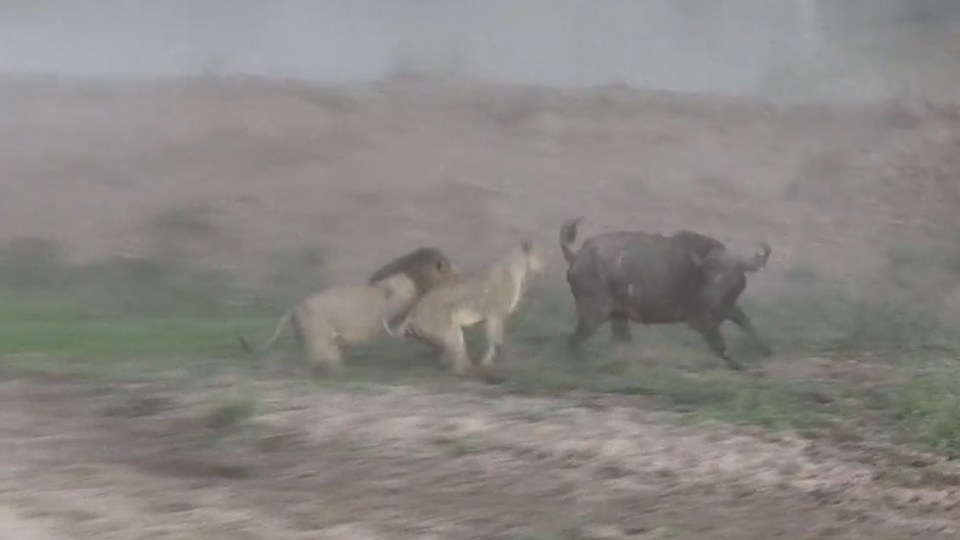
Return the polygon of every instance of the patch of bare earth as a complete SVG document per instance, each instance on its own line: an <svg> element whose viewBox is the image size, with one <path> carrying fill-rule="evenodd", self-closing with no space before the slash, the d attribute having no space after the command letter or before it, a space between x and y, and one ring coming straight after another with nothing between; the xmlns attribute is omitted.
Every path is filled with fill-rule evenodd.
<svg viewBox="0 0 960 540"><path fill-rule="evenodd" d="M145 387L100 387L24 380L0 383L0 517L4 535L21 530L19 538L52 538L473 539L516 538L529 527L553 531L579 523L581 538L652 538L669 530L670 538L758 539L781 538L947 539L960 533L960 489L948 482L927 482L921 487L894 479L862 456L789 436L774 436L728 429L694 430L615 401L540 399L485 395L483 390L467 388L454 395L397 387L350 391L258 384L258 412L246 425L219 433L209 420L210 395Z"/></svg>

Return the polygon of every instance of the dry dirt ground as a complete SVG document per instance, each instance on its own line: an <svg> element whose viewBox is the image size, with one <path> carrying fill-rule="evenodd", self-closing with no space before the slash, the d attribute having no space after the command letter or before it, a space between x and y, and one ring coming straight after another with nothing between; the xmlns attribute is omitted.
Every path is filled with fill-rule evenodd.
<svg viewBox="0 0 960 540"><path fill-rule="evenodd" d="M613 399L565 400L509 397L470 387L454 393L427 392L418 388L390 387L346 391L257 383L257 411L230 424L211 403L210 388L187 393L154 386L110 387L55 381L8 380L0 385L0 522L3 538L133 538L384 539L639 538L714 539L825 538L847 539L956 538L960 531L960 491L955 478L890 478L866 456L795 438L721 428L691 430Z"/></svg>
<svg viewBox="0 0 960 540"><path fill-rule="evenodd" d="M528 234L554 247L557 225L572 215L583 215L592 231L619 226L667 231L698 227L743 247L759 236L775 246L769 272L759 275L750 294L765 294L787 270L808 263L839 276L868 270L880 260L879 242L893 234L931 235L950 228L958 186L947 182L958 136L956 117L901 107L778 110L756 104L632 93L613 88L589 94L424 86L407 82L331 91L262 83L196 83L110 89L5 81L0 99L0 242L21 237L53 238L79 259L160 252L229 269L255 283L265 263L282 250L319 249L327 258L330 279L348 282L405 248L436 244L465 266L476 264ZM210 391L9 378L0 386L0 538L244 538L281 539L642 538L713 539L828 538L847 539L956 538L960 531L960 491L954 478L918 467L915 476L891 476L872 456L784 435L686 428L612 398L551 400L499 395L467 385L455 394L401 387L352 390L265 382L253 384L258 412L236 422L214 416ZM190 234L174 240L156 237L156 227L178 221Z"/></svg>

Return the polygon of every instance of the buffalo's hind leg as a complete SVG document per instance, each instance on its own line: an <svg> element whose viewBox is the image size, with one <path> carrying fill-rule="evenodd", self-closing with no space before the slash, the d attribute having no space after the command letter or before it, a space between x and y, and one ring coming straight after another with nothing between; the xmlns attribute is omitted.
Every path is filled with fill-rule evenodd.
<svg viewBox="0 0 960 540"><path fill-rule="evenodd" d="M750 319L746 314L741 307L735 304L728 314L727 319L737 325L754 343L763 356L772 356L772 351L763 338L759 336Z"/></svg>
<svg viewBox="0 0 960 540"><path fill-rule="evenodd" d="M579 356L583 342L591 337L596 331L601 326L608 320L609 316L608 312L593 307L586 303L577 303L577 326L570 335L567 342L568 348L575 356Z"/></svg>
<svg viewBox="0 0 960 540"><path fill-rule="evenodd" d="M741 370L742 366L731 358L727 352L726 343L721 333L719 324L698 321L689 324L690 328L699 333L704 339L713 354L724 361L730 369Z"/></svg>

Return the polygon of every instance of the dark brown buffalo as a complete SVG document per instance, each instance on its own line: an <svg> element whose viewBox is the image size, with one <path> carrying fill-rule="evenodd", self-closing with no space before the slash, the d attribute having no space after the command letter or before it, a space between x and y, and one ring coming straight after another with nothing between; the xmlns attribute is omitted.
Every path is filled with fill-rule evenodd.
<svg viewBox="0 0 960 540"><path fill-rule="evenodd" d="M571 247L576 240L579 219L566 220L560 230L560 245L568 264L567 279L576 303L577 326L567 343L574 352L603 324L610 319L613 341L622 343L631 341L629 321L645 324L685 323L704 338L713 353L735 370L741 366L729 357L719 326L725 320L731 320L748 335L765 356L771 354L770 349L758 335L748 317L737 302L746 285L746 273L759 271L766 263L772 251L768 243L758 241L756 254L749 258L731 252L718 240L698 233L684 230L669 236L639 232L624 231L601 234L585 240L577 253Z"/></svg>

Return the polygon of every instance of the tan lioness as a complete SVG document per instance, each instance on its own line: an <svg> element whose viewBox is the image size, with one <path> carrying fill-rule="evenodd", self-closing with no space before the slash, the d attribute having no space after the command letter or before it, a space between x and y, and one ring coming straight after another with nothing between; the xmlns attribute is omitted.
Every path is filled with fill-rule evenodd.
<svg viewBox="0 0 960 540"><path fill-rule="evenodd" d="M545 271L545 261L532 242L525 241L505 256L483 269L451 279L438 285L423 295L399 324L392 327L385 318L384 326L391 335L412 337L440 349L443 358L457 375L466 373L471 364L464 341L462 328L484 322L488 349L479 364L488 368L502 349L505 323L518 307L530 278Z"/></svg>

